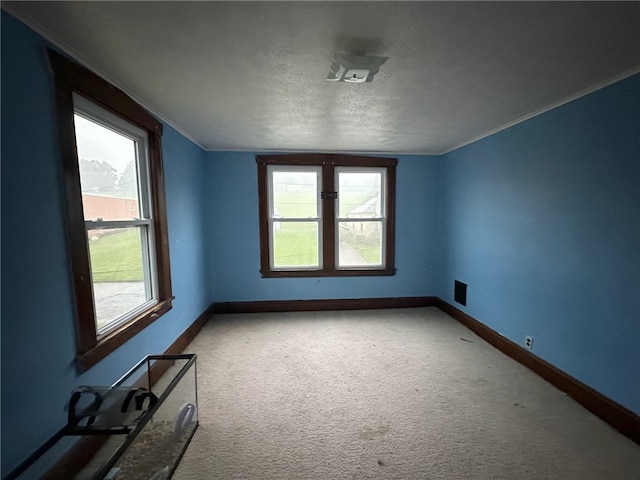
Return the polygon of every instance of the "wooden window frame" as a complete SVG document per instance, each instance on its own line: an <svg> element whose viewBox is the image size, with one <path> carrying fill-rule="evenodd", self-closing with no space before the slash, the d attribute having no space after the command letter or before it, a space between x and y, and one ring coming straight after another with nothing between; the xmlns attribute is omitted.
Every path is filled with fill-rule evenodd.
<svg viewBox="0 0 640 480"><path fill-rule="evenodd" d="M58 116L58 129L66 203L67 239L75 294L76 362L79 371L87 370L129 340L172 308L172 294L163 167L161 146L162 124L136 102L123 92L88 70L50 49L48 55L50 66L55 78L56 99ZM153 224L153 236L155 240L155 258L157 281L157 302L99 338L96 326L88 242L85 227L74 121L74 92L146 132L148 137L149 175Z"/></svg>
<svg viewBox="0 0 640 480"><path fill-rule="evenodd" d="M397 158L359 156L336 154L317 154L262 155L257 155L258 177L260 248L260 274L266 278L303 277L391 276L395 274L395 207ZM335 227L336 223L336 200L332 198L322 198L321 214L322 234L321 243L322 269L299 269L275 270L271 268L270 255L268 176L267 165L296 166L322 166L322 191L337 191L335 184L335 167L379 167L386 169L386 236L384 240L384 250L385 264L383 268L338 268L336 264L336 251L335 247L336 237Z"/></svg>

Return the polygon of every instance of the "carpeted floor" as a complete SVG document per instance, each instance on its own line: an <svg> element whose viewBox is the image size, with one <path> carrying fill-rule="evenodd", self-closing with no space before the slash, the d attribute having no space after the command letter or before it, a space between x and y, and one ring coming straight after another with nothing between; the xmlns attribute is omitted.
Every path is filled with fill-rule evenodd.
<svg viewBox="0 0 640 480"><path fill-rule="evenodd" d="M215 315L186 351L198 353L198 383L200 426L173 477L177 480L198 479L521 479L604 480L640 478L640 447L608 426L551 385L481 340L466 328L436 308L390 310L230 315Z"/></svg>

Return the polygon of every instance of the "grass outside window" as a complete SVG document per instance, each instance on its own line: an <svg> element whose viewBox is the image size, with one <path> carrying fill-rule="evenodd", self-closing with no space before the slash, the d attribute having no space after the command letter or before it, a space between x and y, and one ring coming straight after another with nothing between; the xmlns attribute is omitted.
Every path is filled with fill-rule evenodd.
<svg viewBox="0 0 640 480"><path fill-rule="evenodd" d="M101 230L89 232L89 245L91 262L92 276L94 282L143 281L142 250L139 229L119 229L115 231Z"/></svg>

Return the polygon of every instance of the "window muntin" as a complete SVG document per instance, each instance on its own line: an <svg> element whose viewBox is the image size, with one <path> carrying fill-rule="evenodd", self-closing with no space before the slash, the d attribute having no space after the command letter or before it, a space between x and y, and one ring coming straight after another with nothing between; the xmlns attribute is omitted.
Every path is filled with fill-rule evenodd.
<svg viewBox="0 0 640 480"><path fill-rule="evenodd" d="M297 154L293 155L257 155L260 225L260 271L264 277L390 275L395 273L394 261L395 257L395 168L398 160L389 158L323 154ZM283 186L274 187L273 172L317 172L317 186L314 192L316 196L315 201L299 202L305 205L295 206L300 213L281 215L277 202L284 200L274 199L274 191ZM299 223L298 228L307 228L308 240L286 243L277 238L285 224ZM302 251L313 251L313 260L281 262L276 258L295 257L302 255ZM318 246L311 242L310 238L319 238ZM315 256L316 249L318 258L316 263ZM317 217L313 215L317 209Z"/></svg>
<svg viewBox="0 0 640 480"><path fill-rule="evenodd" d="M66 202L67 238L75 302L74 322L76 327L77 365L80 370L86 370L119 347L172 308L172 295L161 141L163 126L143 108L124 93L93 73L49 49L49 60L55 79L62 172ZM129 168L118 167L118 159L110 167L104 158L91 158L97 162L80 164L78 153L90 148L83 140L84 134L75 135L85 127L96 129L109 139L102 142L102 149L107 152L118 144L125 145L122 156L126 161L134 159ZM107 274L114 280L121 280L123 274L137 286L127 300L108 313L104 302L94 301L94 284L103 283ZM100 258L100 250L105 248L101 239L106 233L117 237L109 247L127 245L119 251L128 259L113 267L114 262ZM105 191L114 198L114 182L119 190L120 200L104 202Z"/></svg>

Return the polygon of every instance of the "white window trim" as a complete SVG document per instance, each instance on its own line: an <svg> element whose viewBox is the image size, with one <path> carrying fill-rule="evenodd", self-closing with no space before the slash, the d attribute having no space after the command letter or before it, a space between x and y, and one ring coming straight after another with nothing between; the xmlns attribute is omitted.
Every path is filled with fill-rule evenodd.
<svg viewBox="0 0 640 480"><path fill-rule="evenodd" d="M336 166L334 169L334 184L338 192L338 202L336 207L335 222L335 236L334 240L335 250L335 260L336 270L377 270L386 268L386 244L387 214L386 210L387 182L387 168L383 167L366 167ZM380 173L382 177L381 186L381 193L380 204L382 216L380 217L354 218L342 217L339 216L340 195L339 188L339 173ZM382 222L381 239L381 263L373 265L360 265L340 266L340 250L339 233L340 223L349 221L354 222Z"/></svg>
<svg viewBox="0 0 640 480"><path fill-rule="evenodd" d="M318 199L322 190L322 167L318 166L304 166L268 165L267 170L268 186L267 190L269 215L268 220L269 248L269 259L271 271L314 271L323 269L323 236L322 221L323 217L322 202ZM283 218L275 216L275 209L273 185L273 174L276 172L315 172L317 180L316 187L317 198L316 199L316 217ZM275 266L274 251L274 222L286 223L303 222L312 222L316 222L318 230L317 238L318 250L318 266L306 267L297 266L279 267Z"/></svg>
<svg viewBox="0 0 640 480"><path fill-rule="evenodd" d="M148 147L148 136L146 132L127 121L99 106L77 93L73 93L73 103L74 113L103 127L134 141L136 146L136 163L138 183L138 204L140 219L99 221L91 220L85 220L85 232L96 229L137 228L141 235L141 247L145 292L145 296L149 299L100 328L96 321L96 336L98 340L102 338L135 318L141 313L159 303L158 274L156 260L154 226L151 192ZM96 302L92 278L92 299L96 310Z"/></svg>

